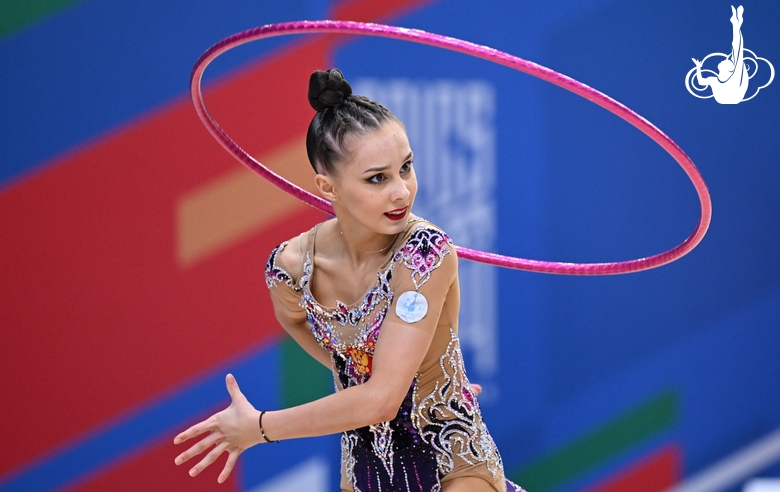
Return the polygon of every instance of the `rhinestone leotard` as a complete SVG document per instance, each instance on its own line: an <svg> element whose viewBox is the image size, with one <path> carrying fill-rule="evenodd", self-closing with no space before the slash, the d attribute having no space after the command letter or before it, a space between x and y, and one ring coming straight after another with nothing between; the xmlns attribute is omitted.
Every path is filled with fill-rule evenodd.
<svg viewBox="0 0 780 492"><path fill-rule="evenodd" d="M394 419L342 433L342 490L358 492L440 492L443 483L458 477L469 476L483 478L497 491L522 491L520 487L505 479L501 457L483 421L477 399L466 376L457 333L459 293L455 252L449 237L436 226L415 217L396 241L386 261L378 271L376 281L359 302L349 305L337 301L335 308L320 306L311 293L310 282L314 268L314 246L318 225L308 233L301 275L297 281L277 262L277 257L288 242L282 243L272 251L266 266L265 277L275 303L281 303L289 310L304 310L315 340L330 354L337 390L365 383L371 376L373 355L383 322L387 318L399 321L392 307L395 297L410 290L423 294L429 302L428 316L439 316L435 323L426 323L435 330L431 344Z"/></svg>

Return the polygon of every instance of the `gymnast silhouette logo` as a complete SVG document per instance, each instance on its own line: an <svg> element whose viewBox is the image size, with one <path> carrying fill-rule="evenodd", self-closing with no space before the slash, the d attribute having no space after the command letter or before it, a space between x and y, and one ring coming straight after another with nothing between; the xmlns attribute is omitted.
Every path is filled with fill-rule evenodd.
<svg viewBox="0 0 780 492"><path fill-rule="evenodd" d="M704 99L712 97L720 104L737 104L751 99L757 95L760 90L768 86L774 78L774 66L766 59L758 56L750 50L744 47L744 41L741 31L744 9L742 5L736 9L732 6L732 15L730 19L732 26L732 52L728 55L721 53L711 53L702 60L692 59L695 65L686 75L685 82L687 90L696 97ZM758 78L753 83L749 82L761 71L763 75L766 70L758 70L762 62L768 69L768 77L762 75L762 79L767 81L761 85ZM716 72L703 66L709 59L713 59L712 65L719 59Z"/></svg>

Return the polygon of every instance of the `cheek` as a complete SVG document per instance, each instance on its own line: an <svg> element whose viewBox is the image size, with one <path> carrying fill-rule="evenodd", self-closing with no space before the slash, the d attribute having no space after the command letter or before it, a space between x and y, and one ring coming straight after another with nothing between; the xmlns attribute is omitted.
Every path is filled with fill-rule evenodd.
<svg viewBox="0 0 780 492"><path fill-rule="evenodd" d="M414 199L418 190L418 183L416 177L417 176L413 174L410 178L410 179L407 185L410 192L412 196L412 199Z"/></svg>
<svg viewBox="0 0 780 492"><path fill-rule="evenodd" d="M358 215L362 211L366 211L372 208L376 207L381 198L380 194L370 189L366 189L364 188L358 192L354 193L349 196L349 202L355 207L355 211Z"/></svg>

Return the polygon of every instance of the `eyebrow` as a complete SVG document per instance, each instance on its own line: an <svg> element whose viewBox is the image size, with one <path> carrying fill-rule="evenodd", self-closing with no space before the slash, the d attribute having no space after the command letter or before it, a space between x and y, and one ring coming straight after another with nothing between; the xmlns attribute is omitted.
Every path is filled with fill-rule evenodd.
<svg viewBox="0 0 780 492"><path fill-rule="evenodd" d="M364 174L383 171L389 169L390 165L385 165L387 166L373 167L368 169L363 172L363 174ZM405 163L411 160L413 156L413 151L410 151L408 155L404 158L403 162Z"/></svg>

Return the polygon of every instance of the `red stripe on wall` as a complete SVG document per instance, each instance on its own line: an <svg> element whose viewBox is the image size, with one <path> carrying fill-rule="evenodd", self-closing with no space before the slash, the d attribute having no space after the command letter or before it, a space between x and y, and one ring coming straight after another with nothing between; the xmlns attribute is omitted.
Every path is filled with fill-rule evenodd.
<svg viewBox="0 0 780 492"><path fill-rule="evenodd" d="M176 261L175 210L182 194L238 166L204 130L186 99L157 114L52 166L49 170L0 194L0 242L5 253L0 257L0 293L4 306L0 314L4 341L0 363L3 418L18 423L8 429L11 444L3 448L0 473L10 470L41 453L245 350L279 331L263 281L263 266L270 249L322 217L311 208L294 221L267 228L268 234L252 236L184 271ZM314 38L213 87L207 96L226 128L250 151L261 154L302 135L313 113L304 97L312 68L325 66L330 46Z"/></svg>
<svg viewBox="0 0 780 492"><path fill-rule="evenodd" d="M175 206L183 194L223 175L238 165L215 143L197 119L187 98L46 166L45 170L6 189L0 196L0 298L4 299L0 319L3 335L0 414L15 425L8 428L9 444L0 451L0 475L144 402L247 349L262 344L279 332L263 282L264 261L272 247L322 219L312 208L291 217L279 216L279 222L184 270L176 260ZM317 36L283 50L209 88L205 97L216 118L238 143L257 156L301 136L313 114L304 97L310 72L327 66L335 37ZM363 0L343 4L337 11L354 19L376 20L423 3L411 0L383 2Z"/></svg>
<svg viewBox="0 0 780 492"><path fill-rule="evenodd" d="M677 445L671 444L632 464L626 469L587 490L586 492L663 492L679 482L682 468L681 461L682 453Z"/></svg>
<svg viewBox="0 0 780 492"><path fill-rule="evenodd" d="M223 454L217 461L196 477L189 477L188 472L191 467L199 462L200 457L178 467L172 462L180 450L171 443L171 439L166 438L146 448L142 453L130 457L104 470L100 473L65 489L69 492L99 492L176 491L199 492L217 491L222 492L234 492L240 489L237 478L242 461L240 458L237 467L225 483L218 485L217 478L225 463L228 454Z"/></svg>
<svg viewBox="0 0 780 492"><path fill-rule="evenodd" d="M377 22L382 21L390 17L395 17L413 9L419 8L426 4L433 2L435 0L385 0L381 1L371 0L349 0L338 3L335 7L331 16L332 19L357 21L366 22Z"/></svg>

